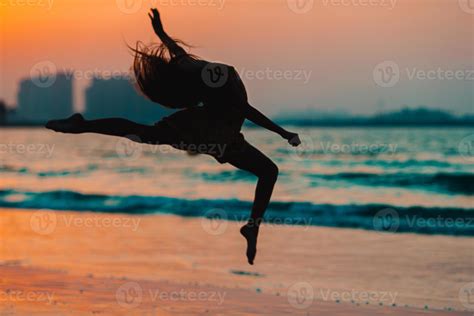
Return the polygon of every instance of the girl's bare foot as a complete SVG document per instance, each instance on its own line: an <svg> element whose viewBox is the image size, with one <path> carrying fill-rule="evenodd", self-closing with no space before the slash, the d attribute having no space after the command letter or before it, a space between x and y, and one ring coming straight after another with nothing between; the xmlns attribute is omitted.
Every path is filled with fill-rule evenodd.
<svg viewBox="0 0 474 316"><path fill-rule="evenodd" d="M247 224L243 226L242 226L240 230L240 232L246 240L247 242L247 249L246 254L248 261L248 263L252 265L256 255L256 247L259 228L259 226L255 225Z"/></svg>
<svg viewBox="0 0 474 316"><path fill-rule="evenodd" d="M81 131L80 127L84 120L83 116L81 114L77 113L66 119L56 120L52 120L48 122L45 126L47 128L53 130L57 132L68 133L80 133Z"/></svg>

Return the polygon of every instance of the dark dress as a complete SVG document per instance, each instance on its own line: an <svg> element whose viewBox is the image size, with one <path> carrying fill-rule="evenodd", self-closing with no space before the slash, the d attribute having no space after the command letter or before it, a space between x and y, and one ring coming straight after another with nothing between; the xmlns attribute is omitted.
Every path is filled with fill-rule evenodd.
<svg viewBox="0 0 474 316"><path fill-rule="evenodd" d="M243 111L244 105L247 99L245 88L236 70L231 66L220 64L214 64L203 61L185 61L183 67L187 67L202 85L203 95L201 105L180 110L155 123L155 127L166 130L166 134L171 135L166 143L174 147L191 153L212 155L219 163L226 163L231 157L243 152L248 144L240 131L245 118ZM226 76L217 85L207 80L205 71L213 67L219 67Z"/></svg>

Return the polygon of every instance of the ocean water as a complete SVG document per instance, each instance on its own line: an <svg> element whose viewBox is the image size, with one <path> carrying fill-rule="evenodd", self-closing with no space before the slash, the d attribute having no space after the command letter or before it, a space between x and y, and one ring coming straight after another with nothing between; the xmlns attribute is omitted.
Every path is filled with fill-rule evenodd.
<svg viewBox="0 0 474 316"><path fill-rule="evenodd" d="M261 129L244 129L245 138L273 159L280 167L280 174L266 218L269 223L359 228L394 233L412 232L417 233L474 236L474 128L315 128L287 127L299 133L304 143L297 149L291 148L279 136ZM134 143L125 139L91 134L74 135L60 134L39 128L0 128L0 207L108 212L142 213L170 213L185 216L201 216L245 221L251 207L256 180L253 175L216 162L211 156L193 155L165 146L154 146Z"/></svg>

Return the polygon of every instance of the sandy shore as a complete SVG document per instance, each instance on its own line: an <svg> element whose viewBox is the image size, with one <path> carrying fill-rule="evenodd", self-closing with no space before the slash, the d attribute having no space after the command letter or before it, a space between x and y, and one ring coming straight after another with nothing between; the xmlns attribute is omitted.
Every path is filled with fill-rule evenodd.
<svg viewBox="0 0 474 316"><path fill-rule="evenodd" d="M474 279L474 239L442 236L429 236L406 234L386 234L357 230L314 227L265 225L262 229L258 256L254 267L246 264L244 243L238 232L239 223L162 215L137 216L68 212L57 212L1 209L0 222L0 315L102 315L235 314L368 315L472 315L471 306L464 296L465 290L473 290L469 284Z"/></svg>

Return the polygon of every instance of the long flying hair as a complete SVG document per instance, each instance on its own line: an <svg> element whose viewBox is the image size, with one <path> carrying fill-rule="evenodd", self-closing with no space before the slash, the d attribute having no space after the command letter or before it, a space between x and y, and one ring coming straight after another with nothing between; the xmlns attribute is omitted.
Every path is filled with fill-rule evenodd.
<svg viewBox="0 0 474 316"><path fill-rule="evenodd" d="M176 109L191 107L197 105L197 95L198 83L194 74L184 71L182 67L179 67L179 57L174 55L164 44L155 44L145 45L141 42L137 42L136 48L129 47L134 52L133 73L135 78L136 86L143 95L152 101L169 108ZM189 54L186 57L198 60L196 56ZM190 46L180 41L175 41L181 44L189 47Z"/></svg>

